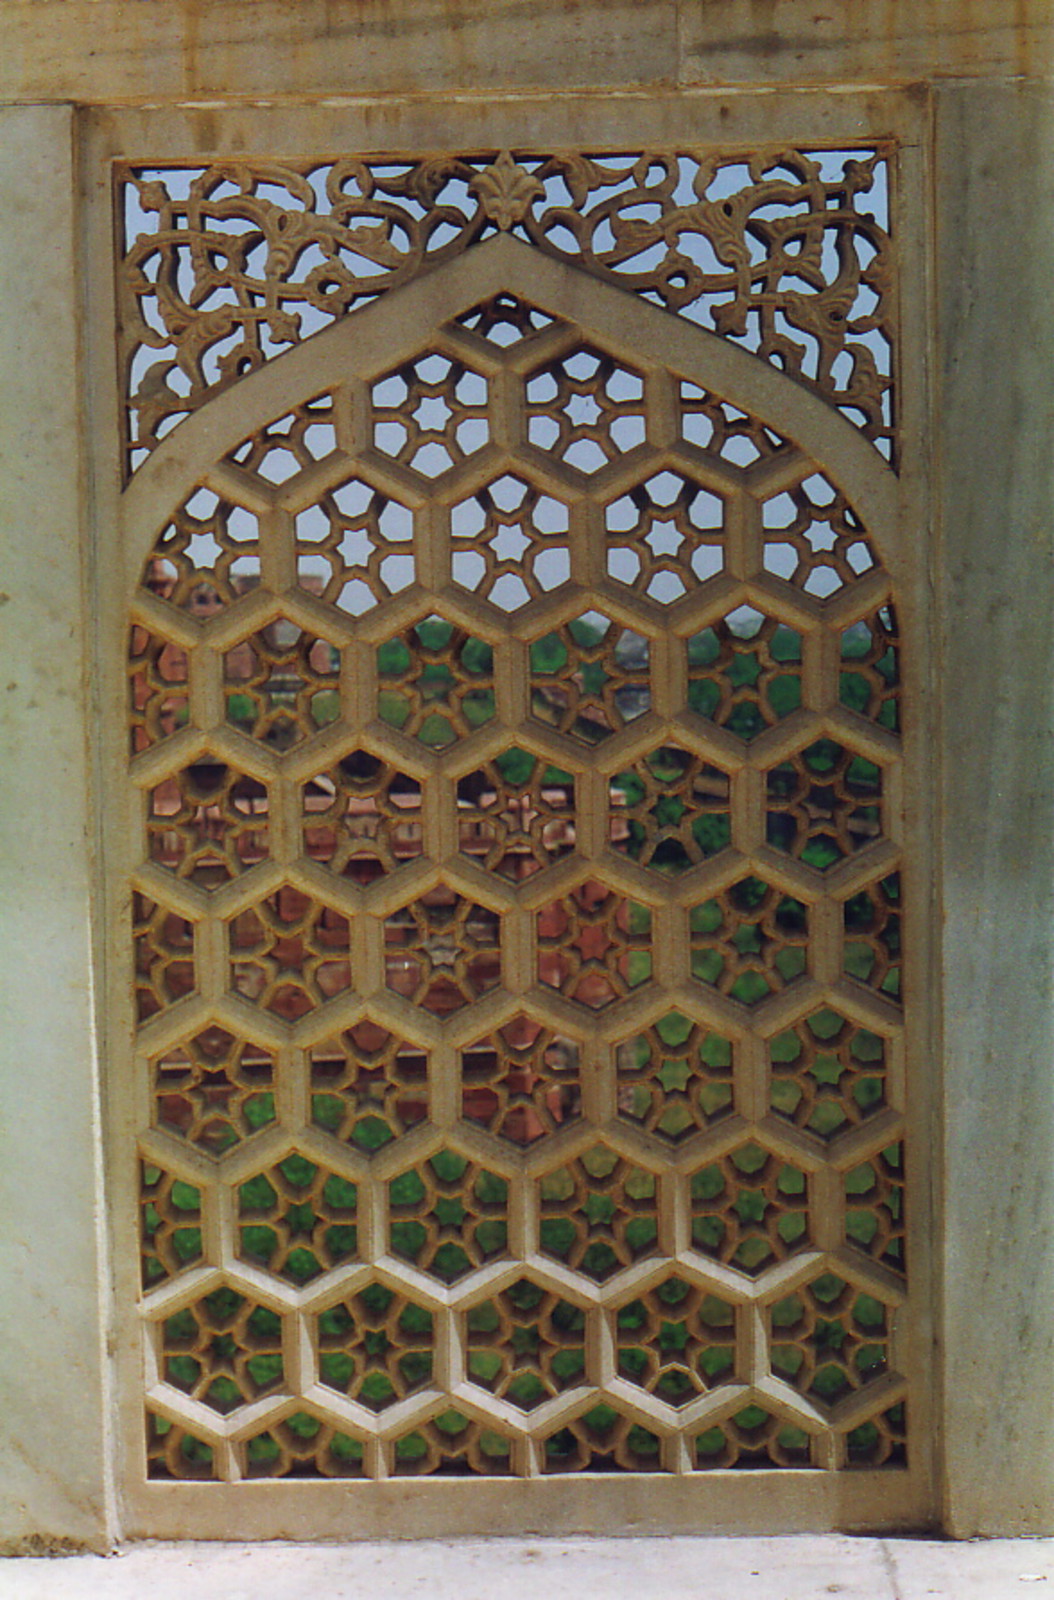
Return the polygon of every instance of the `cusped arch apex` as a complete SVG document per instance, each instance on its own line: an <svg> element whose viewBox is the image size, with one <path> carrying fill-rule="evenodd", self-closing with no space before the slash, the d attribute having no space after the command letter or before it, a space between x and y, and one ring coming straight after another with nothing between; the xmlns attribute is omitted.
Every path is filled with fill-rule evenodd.
<svg viewBox="0 0 1054 1600"><path fill-rule="evenodd" d="M892 579L897 582L902 558L897 523L898 479L883 457L834 406L744 348L540 252L507 234L498 234L311 337L224 390L175 428L136 473L121 498L125 590L130 593L164 521L216 462L256 430L351 376L371 378L422 351L441 325L495 294L508 293L574 325L579 333L630 363L667 371L702 388L786 436L835 482L861 516Z"/></svg>

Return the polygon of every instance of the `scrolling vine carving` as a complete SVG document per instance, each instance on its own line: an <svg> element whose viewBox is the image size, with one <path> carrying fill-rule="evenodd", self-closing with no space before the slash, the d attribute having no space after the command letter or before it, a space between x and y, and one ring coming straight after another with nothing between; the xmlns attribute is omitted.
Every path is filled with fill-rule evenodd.
<svg viewBox="0 0 1054 1600"><path fill-rule="evenodd" d="M119 273L120 350L127 391L127 466L134 471L178 421L247 373L326 325L461 253L495 230L511 231L540 250L746 346L839 408L890 459L895 459L894 350L896 313L888 189L893 146L875 143L855 150L764 149L743 153L668 150L600 156L575 152L346 158L297 162L225 161L194 167L119 166L116 175L123 205L125 242Z"/></svg>

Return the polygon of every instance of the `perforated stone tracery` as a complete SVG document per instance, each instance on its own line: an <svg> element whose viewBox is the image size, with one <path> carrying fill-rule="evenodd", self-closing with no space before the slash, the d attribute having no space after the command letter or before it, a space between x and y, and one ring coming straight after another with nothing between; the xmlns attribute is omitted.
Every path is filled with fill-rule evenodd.
<svg viewBox="0 0 1054 1600"><path fill-rule="evenodd" d="M895 147L874 143L854 149L768 149L745 156L717 150L662 150L631 154L531 151L402 158L368 156L303 162L246 159L195 167L120 167L125 252L118 271L122 371L127 372L128 461L133 470L183 416L287 347L497 231L511 232L544 254L646 298L749 348L834 404L888 455L895 437L893 352L896 315L888 176ZM537 363L530 440L587 476L645 438L639 377L619 358L583 339ZM444 389L450 352L429 350L377 375L376 446L427 476L435 476L479 443L484 400L473 368L456 364L456 381ZM246 458L251 469L280 482L326 451L328 416L305 407L274 426L275 437ZM686 397L685 436L745 464L739 449L761 426L694 387ZM542 311L511 309L500 295L460 320L502 350L552 322Z"/></svg>
<svg viewBox="0 0 1054 1600"><path fill-rule="evenodd" d="M907 1449L896 1331L905 1263L898 765L900 638L889 585L856 507L788 438L708 393L680 388L683 447L648 442L667 379L510 295L496 295L435 332L415 354L305 404L251 435L181 501L145 564L129 636L131 774L141 793L141 853L132 887L137 1003L151 1111L140 1141L144 1311L156 1374L148 1426L150 1472L161 1477L343 1476L898 1465ZM370 437L352 450L339 417L373 406Z"/></svg>

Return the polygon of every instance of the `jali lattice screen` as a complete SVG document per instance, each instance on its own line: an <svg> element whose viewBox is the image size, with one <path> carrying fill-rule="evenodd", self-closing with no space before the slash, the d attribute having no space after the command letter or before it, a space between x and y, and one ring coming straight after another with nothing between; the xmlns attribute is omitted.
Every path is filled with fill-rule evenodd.
<svg viewBox="0 0 1054 1600"><path fill-rule="evenodd" d="M217 460L160 532L134 601L129 656L131 773L142 795L142 859L133 880L138 1042L152 1110L140 1140L149 1471L154 1477L361 1476L897 1466L906 1460L905 1386L897 1351L904 1268L899 814L899 643L891 586L857 508L788 433L645 357L636 362L520 294L496 293L437 328L412 357L312 394Z"/></svg>

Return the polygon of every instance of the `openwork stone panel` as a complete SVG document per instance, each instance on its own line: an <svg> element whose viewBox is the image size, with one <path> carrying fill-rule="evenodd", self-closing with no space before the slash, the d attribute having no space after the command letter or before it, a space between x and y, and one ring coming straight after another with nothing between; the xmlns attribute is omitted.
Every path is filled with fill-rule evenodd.
<svg viewBox="0 0 1054 1600"><path fill-rule="evenodd" d="M118 278L127 402L129 467L136 467L178 421L223 388L318 330L499 231L509 231L544 253L738 342L829 399L888 454L894 437L893 356L896 319L888 193L894 146L874 143L852 149L770 149L745 155L675 149L633 153L537 151L450 154L418 159L360 157L310 162L235 160L204 166L121 166L116 177L125 233ZM642 380L623 361L583 339L565 353L536 364L529 393L530 441L587 476L644 439ZM378 375L374 395L375 443L394 459L430 475L481 446L487 401L480 373L462 356L426 349ZM486 306L465 322L502 347L545 325L545 313ZM276 471L291 475L324 448L324 433L303 416L270 456ZM698 424L750 437L715 401L692 410ZM255 470L260 449L245 458Z"/></svg>
<svg viewBox="0 0 1054 1600"><path fill-rule="evenodd" d="M148 1470L153 1477L213 1480L851 1469L903 1465L908 1448L902 1332L906 1263L901 820L902 641L880 537L842 485L796 444L793 413L762 418L512 291L491 294L334 382L223 448L162 521L131 605L127 741L138 804L129 933L145 1107L139 1154ZM869 209L885 160L873 150L833 161L818 156L481 159L125 175L139 212L124 276L138 452L242 371L497 226L749 343L889 439L888 384L862 334L888 327L887 237Z"/></svg>

